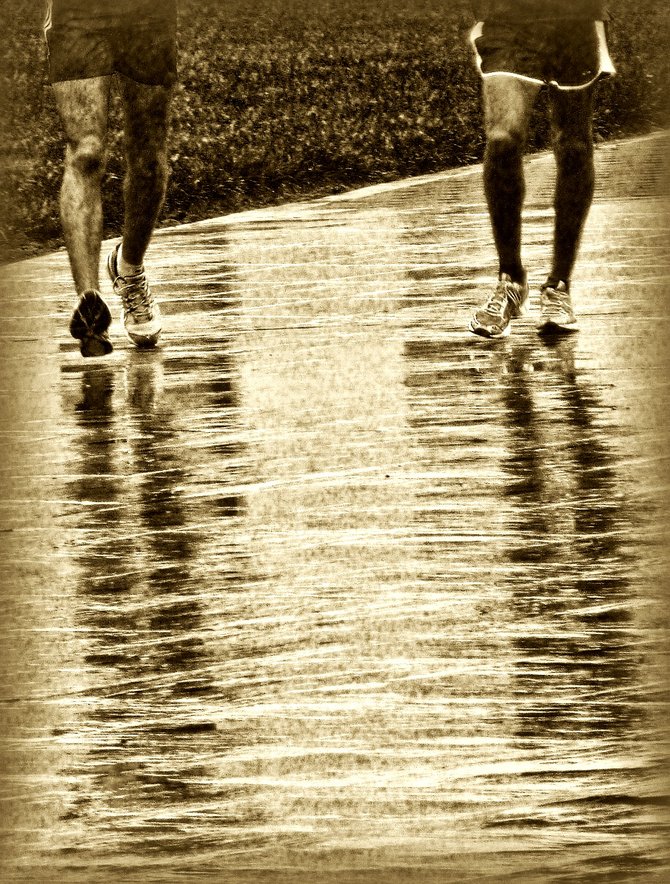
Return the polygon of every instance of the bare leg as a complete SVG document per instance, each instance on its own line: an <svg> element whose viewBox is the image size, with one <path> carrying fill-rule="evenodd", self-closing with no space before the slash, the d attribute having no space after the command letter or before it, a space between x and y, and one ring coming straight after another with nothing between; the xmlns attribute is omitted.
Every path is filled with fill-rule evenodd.
<svg viewBox="0 0 670 884"><path fill-rule="evenodd" d="M109 86L109 76L61 82L53 84L54 95L67 139L64 172L60 197L60 206L63 231L77 293L99 289L99 262L102 233L101 181L104 168L104 144L107 126Z"/></svg>
<svg viewBox="0 0 670 884"><path fill-rule="evenodd" d="M122 92L125 115L125 141L127 172L124 184L125 213L123 234L122 257L124 263L138 267L142 264L165 194L168 174L167 151L168 116L171 92L169 87L143 85L128 79L122 79Z"/></svg>
<svg viewBox="0 0 670 884"><path fill-rule="evenodd" d="M483 85L484 122L487 142L484 160L484 186L499 262L499 273L506 273L516 282L526 282L521 257L521 216L525 190L523 159L530 113L540 88L539 84L531 83L510 75L503 74L484 78Z"/></svg>
<svg viewBox="0 0 670 884"><path fill-rule="evenodd" d="M592 202L595 178L593 154L592 121L594 87L570 92L553 89L550 96L552 115L552 138L557 167L556 189L554 206L555 212L554 251L550 282L555 285L561 280L569 282L576 258L582 231Z"/></svg>

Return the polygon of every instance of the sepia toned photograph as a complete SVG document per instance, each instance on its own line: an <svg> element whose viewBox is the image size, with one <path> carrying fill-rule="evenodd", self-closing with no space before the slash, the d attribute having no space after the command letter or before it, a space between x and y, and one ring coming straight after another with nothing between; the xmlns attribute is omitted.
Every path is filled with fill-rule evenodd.
<svg viewBox="0 0 670 884"><path fill-rule="evenodd" d="M120 884L662 884L670 880L670 430L670 7L662 0L0 0L0 882Z"/></svg>

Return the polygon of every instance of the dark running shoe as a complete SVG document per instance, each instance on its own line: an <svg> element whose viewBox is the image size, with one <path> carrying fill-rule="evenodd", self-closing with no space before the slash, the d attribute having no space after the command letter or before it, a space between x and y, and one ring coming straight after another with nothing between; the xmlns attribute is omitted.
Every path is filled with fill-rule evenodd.
<svg viewBox="0 0 670 884"><path fill-rule="evenodd" d="M469 324L469 330L478 335L489 338L499 338L509 336L511 329L511 320L518 318L525 310L525 304L528 297L528 284L513 282L508 274L502 272L496 288L486 303L478 308Z"/></svg>
<svg viewBox="0 0 670 884"><path fill-rule="evenodd" d="M118 263L119 242L108 257L107 268L115 292L121 299L123 307L123 319L126 332L138 348L152 348L157 344L162 325L160 310L158 304L154 299L146 279L144 269L137 273L124 277L119 274Z"/></svg>
<svg viewBox="0 0 670 884"><path fill-rule="evenodd" d="M79 303L72 316L69 327L71 335L80 342L80 350L83 357L94 357L106 355L112 352L113 347L108 335L108 329L111 323L111 315L110 310L98 291L88 290L81 295Z"/></svg>
<svg viewBox="0 0 670 884"><path fill-rule="evenodd" d="M554 285L547 283L541 288L541 317L537 327L540 334L548 335L574 332L578 330L578 324L573 310L568 286L563 280Z"/></svg>

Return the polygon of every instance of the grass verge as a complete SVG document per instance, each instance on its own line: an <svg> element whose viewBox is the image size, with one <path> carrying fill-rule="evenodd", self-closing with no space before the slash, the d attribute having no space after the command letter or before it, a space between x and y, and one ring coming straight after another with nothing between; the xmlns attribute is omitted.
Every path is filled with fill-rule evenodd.
<svg viewBox="0 0 670 884"><path fill-rule="evenodd" d="M180 7L180 80L174 99L170 153L171 181L161 221L162 226L462 165L478 161L483 151L478 82L467 37L472 21L468 3L437 0L245 0L182 0ZM0 0L3 25L0 89L0 260L13 260L61 244L58 202L64 141L46 76L46 55L41 26L42 6L34 0ZM669 7L654 0L618 0L610 30L610 47L619 75L600 87L594 128L598 139L639 134L668 125ZM118 232L122 219L123 152L118 97L112 98L104 204L106 236ZM547 121L541 102L532 120L531 149L546 145Z"/></svg>

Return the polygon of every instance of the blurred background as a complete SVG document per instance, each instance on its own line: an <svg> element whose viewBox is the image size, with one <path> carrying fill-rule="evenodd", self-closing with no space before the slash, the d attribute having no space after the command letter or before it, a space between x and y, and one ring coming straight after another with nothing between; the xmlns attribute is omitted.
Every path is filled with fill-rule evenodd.
<svg viewBox="0 0 670 884"><path fill-rule="evenodd" d="M482 158L483 140L479 108L479 84L468 39L473 20L468 0L225 0L180 0L180 80L174 99L170 189L161 222L163 226L350 188L472 163ZM0 0L0 121L0 261L15 260L61 245L57 201L64 143L47 79L46 53L42 29L44 0ZM668 89L670 14L668 5L657 0L613 0L611 6L610 48L619 76L601 85L595 123L597 140L645 133L669 125ZM119 106L112 102L105 203L106 235L118 231L122 213L121 186L123 171ZM547 145L547 124L539 101L530 142L535 150Z"/></svg>

